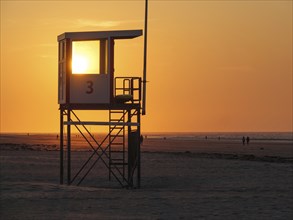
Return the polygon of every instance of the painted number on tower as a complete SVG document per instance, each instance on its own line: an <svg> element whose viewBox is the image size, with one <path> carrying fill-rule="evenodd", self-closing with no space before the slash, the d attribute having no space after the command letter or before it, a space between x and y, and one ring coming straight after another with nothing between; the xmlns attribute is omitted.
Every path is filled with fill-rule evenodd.
<svg viewBox="0 0 293 220"><path fill-rule="evenodd" d="M86 82L87 84L87 88L86 93L89 94L93 93L94 89L93 88L93 81L90 80Z"/></svg>

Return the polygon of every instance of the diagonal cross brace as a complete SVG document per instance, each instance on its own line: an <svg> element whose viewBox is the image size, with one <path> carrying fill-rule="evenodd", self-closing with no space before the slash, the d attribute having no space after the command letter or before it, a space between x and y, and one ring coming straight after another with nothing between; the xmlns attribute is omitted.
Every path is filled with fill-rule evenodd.
<svg viewBox="0 0 293 220"><path fill-rule="evenodd" d="M86 141L94 151L92 154L77 173L72 180L71 183L73 183L77 177L89 162L93 157L96 154L99 156L86 173L78 183L77 185L80 185L81 183L92 169L98 161L100 159L102 160L105 166L109 169L109 167L102 157L105 153L105 155L109 160L109 156L106 151L114 140L114 138L104 150L101 146L109 136L116 126L112 128L107 136L102 140L101 144L99 144L96 140L84 125L82 125L83 127L90 136L98 146L99 147L95 148L94 147L85 136L81 131L76 124L74 124L77 129L84 138ZM122 182L119 179L114 172L110 169L111 174L113 174L113 175L120 184L122 186L123 186ZM114 164L114 168L118 171L121 176L123 176L121 172ZM81 122L80 120L74 112L72 111L73 114L79 122ZM98 152L99 148L102 152L100 155ZM128 184L128 181L123 177L123 180L127 182Z"/></svg>

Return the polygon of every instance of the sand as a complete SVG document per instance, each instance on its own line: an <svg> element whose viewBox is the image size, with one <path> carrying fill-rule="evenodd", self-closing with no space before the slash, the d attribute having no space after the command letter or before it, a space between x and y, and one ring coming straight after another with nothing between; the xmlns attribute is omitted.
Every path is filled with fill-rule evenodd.
<svg viewBox="0 0 293 220"><path fill-rule="evenodd" d="M140 189L122 189L114 180L109 183L104 165L98 163L96 168L81 186L59 185L59 160L58 141L55 135L6 136L2 135L0 143L1 204L0 202L1 219L238 219L293 219L293 155L291 143L256 141L244 146L239 141L219 140L207 140L187 141L155 139L146 139L142 147L142 183ZM75 150L72 154L74 164L78 167L89 154L81 145L76 145Z"/></svg>

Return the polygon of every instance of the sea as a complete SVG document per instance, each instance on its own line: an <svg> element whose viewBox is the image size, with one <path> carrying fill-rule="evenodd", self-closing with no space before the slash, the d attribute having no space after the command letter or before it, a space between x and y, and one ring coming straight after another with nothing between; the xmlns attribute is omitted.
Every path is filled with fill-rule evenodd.
<svg viewBox="0 0 293 220"><path fill-rule="evenodd" d="M275 141L293 142L293 132L176 132L154 133L150 133L152 132L143 134L146 137L152 139L162 139L185 140L195 140L212 139L235 140L239 140L243 138L241 137L248 137L252 140Z"/></svg>
<svg viewBox="0 0 293 220"><path fill-rule="evenodd" d="M244 137L249 137L250 140L269 141L288 142L293 144L293 132L142 132L143 137L150 139L167 139L187 141L190 140L202 140L206 139L213 140L211 139L236 140L240 140ZM28 137L38 139L45 139L49 138L56 139L58 133L0 133L0 139L3 144L4 139L15 136L16 137ZM98 134L94 134L94 136L99 136L103 137L107 134L100 133ZM81 134L73 133L72 134L73 138Z"/></svg>

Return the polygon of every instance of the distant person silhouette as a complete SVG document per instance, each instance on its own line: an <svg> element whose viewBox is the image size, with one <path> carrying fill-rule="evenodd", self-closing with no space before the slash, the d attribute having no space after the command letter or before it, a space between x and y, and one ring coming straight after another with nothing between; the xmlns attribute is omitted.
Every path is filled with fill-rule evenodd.
<svg viewBox="0 0 293 220"><path fill-rule="evenodd" d="M245 139L244 135L242 139L243 145L245 145Z"/></svg>
<svg viewBox="0 0 293 220"><path fill-rule="evenodd" d="M247 136L246 141L247 145L248 145L250 140L249 136Z"/></svg>

